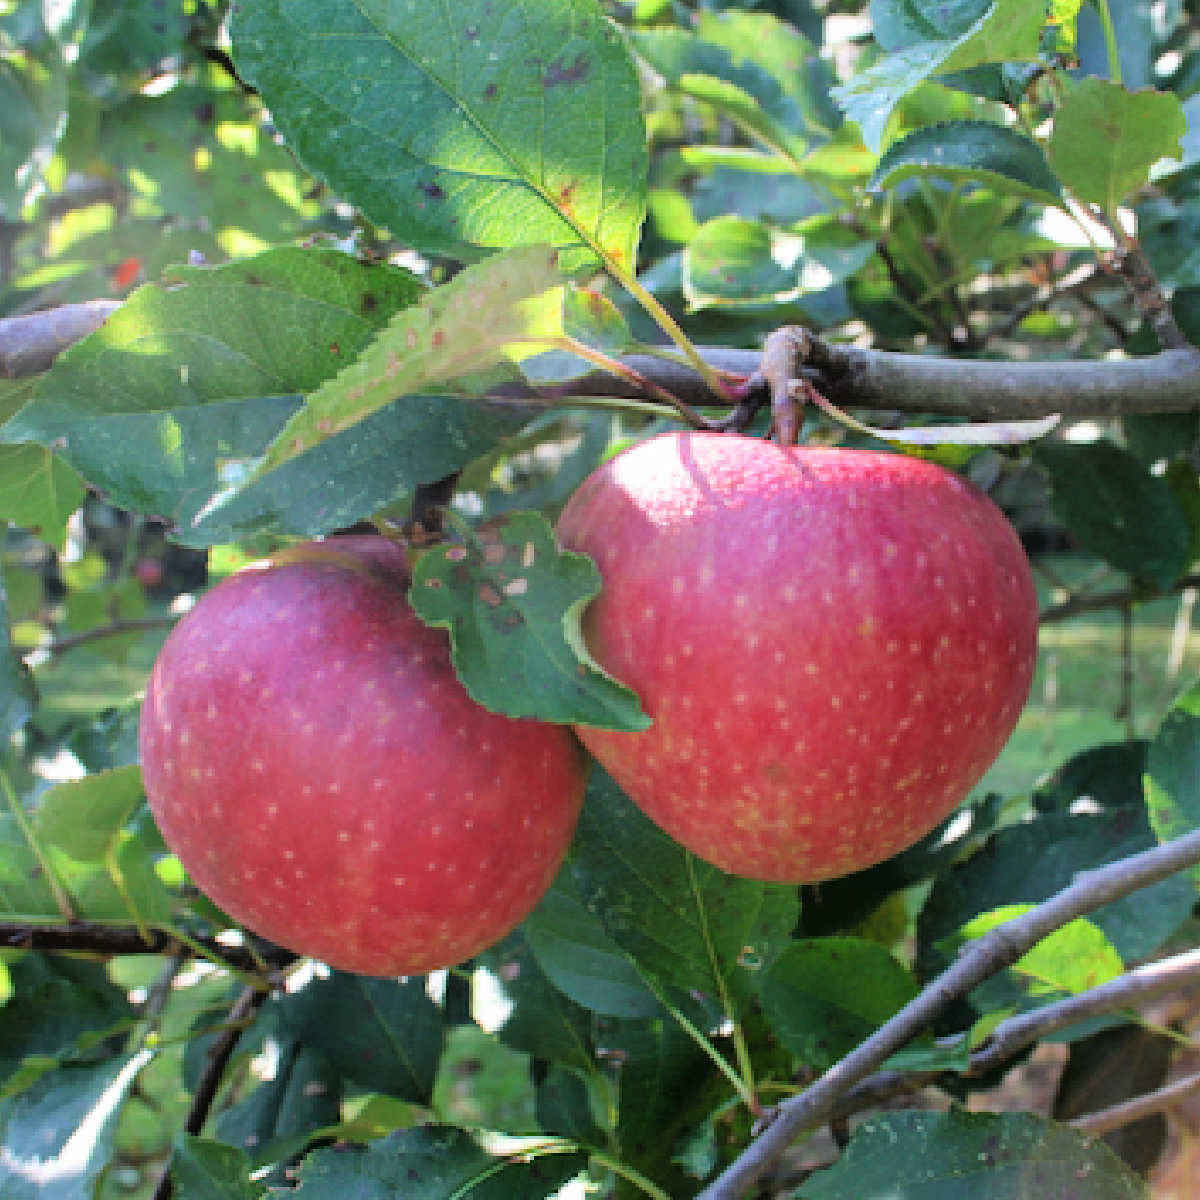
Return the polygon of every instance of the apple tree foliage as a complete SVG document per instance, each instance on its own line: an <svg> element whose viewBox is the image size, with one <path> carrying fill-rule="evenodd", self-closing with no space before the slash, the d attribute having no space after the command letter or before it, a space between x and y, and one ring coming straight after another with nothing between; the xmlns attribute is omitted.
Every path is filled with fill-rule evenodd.
<svg viewBox="0 0 1200 1200"><path fill-rule="evenodd" d="M1196 831L1200 815L1200 654L1191 626L1200 551L1200 383L1166 413L1149 390L1069 421L1031 447L981 447L952 431L920 437L931 417L913 402L859 416L972 477L1001 504L1020 532L1043 585L1043 653L1032 701L1010 749L950 822L892 861L813 889L724 876L668 840L597 770L566 866L532 917L481 957L426 979L374 979L332 972L245 935L188 883L149 819L135 756L139 697L161 638L196 593L265 550L369 522L397 529L426 490L452 478L452 561L432 550L416 569L446 582L424 618L453 630L457 670L482 704L553 721L640 728L638 700L586 659L576 624L598 577L552 551L551 521L586 473L623 444L679 422L661 393L628 382L601 395L571 383L645 344L672 344L700 370L784 325L802 325L837 343L948 360L967 383L969 360L1041 361L1055 368L1158 357L1200 339L1200 37L1184 0L749 1L417 0L0 0L0 319L105 299L107 321L40 371L0 370L0 515L4 518L0 805L0 1196L76 1198L327 1196L734 1196L743 1185L713 1182L754 1154L764 1112L843 1062L988 929L1056 895L1084 873ZM1174 959L1196 944L1196 874L1182 871L1076 918L954 1002L884 1065L910 1098L898 1111L863 1093L820 1135L753 1167L765 1195L812 1197L1140 1196L1165 1140L1161 1114L1097 1139L1067 1120L1161 1087L1197 1013L1169 1038L1128 998L1052 1029L1062 1078L1034 1112L981 1113L978 1095L1003 1088L1022 1058L980 1065L998 1025L1120 983L1137 964ZM536 544L534 600L509 593L527 635L498 673L494 630L468 596L505 583L503 556ZM808 413L803 438L880 446L880 439ZM996 418L1050 416L1036 393Z"/></svg>

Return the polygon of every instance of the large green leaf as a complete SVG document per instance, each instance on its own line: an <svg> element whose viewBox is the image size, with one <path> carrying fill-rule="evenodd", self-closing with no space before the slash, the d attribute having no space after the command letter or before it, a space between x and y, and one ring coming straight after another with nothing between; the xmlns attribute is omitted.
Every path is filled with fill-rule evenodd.
<svg viewBox="0 0 1200 1200"><path fill-rule="evenodd" d="M1148 182L1150 167L1161 158L1179 158L1186 124L1180 100L1174 94L1150 91L1132 92L1110 81L1089 76L1071 88L1056 110L1054 130L1048 146L1050 161L1062 181L1083 201L1098 204L1109 214L1115 214L1119 203L1132 191Z"/></svg>
<svg viewBox="0 0 1200 1200"><path fill-rule="evenodd" d="M995 0L984 6L976 0L959 0L948 14L945 6L909 0L877 6L895 19L879 26L881 42L892 51L833 92L849 118L858 122L867 146L878 151L883 140L889 118L898 103L919 84L935 75L965 70L984 63L1033 60L1038 57L1040 32L1045 19L1043 6L1022 0Z"/></svg>
<svg viewBox="0 0 1200 1200"><path fill-rule="evenodd" d="M1145 1186L1102 1141L1029 1113L983 1114L954 1109L945 1113L915 1112L893 1113L871 1118L860 1126L836 1165L811 1177L795 1195L804 1200L845 1200L850 1197L896 1200L937 1200L948 1195L970 1196L972 1200L1010 1200L1014 1197L1053 1197L1057 1200L1143 1200Z"/></svg>
<svg viewBox="0 0 1200 1200"><path fill-rule="evenodd" d="M916 996L916 985L909 973L880 945L859 938L832 937L800 940L787 947L765 971L759 987L765 1016L782 1044L806 1066L824 1071Z"/></svg>
<svg viewBox="0 0 1200 1200"><path fill-rule="evenodd" d="M659 829L635 807L608 776L597 768L592 775L577 834L568 859L583 901L596 912L607 933L635 962L639 971L658 991L683 993L736 1017L736 997L749 979L748 970L770 957L781 927L794 927L798 910L795 889L729 875L695 857ZM790 904L777 905L779 892L789 893Z"/></svg>
<svg viewBox="0 0 1200 1200"><path fill-rule="evenodd" d="M237 6L231 25L234 56L242 77L259 89L285 139L302 163L378 224L424 251L464 256L471 249L542 243L559 246L575 264L603 258L630 272L643 211L646 150L637 78L624 45L593 0L533 0L499 9L489 0L461 0L453 5L395 4L380 0L264 0Z"/></svg>
<svg viewBox="0 0 1200 1200"><path fill-rule="evenodd" d="M373 1200L388 1195L414 1200L545 1200L586 1167L587 1158L565 1146L543 1143L540 1149L517 1154L491 1153L480 1146L466 1131L448 1126L428 1125L395 1133L366 1147L340 1147L309 1153L297 1173L298 1192L344 1200Z"/></svg>
<svg viewBox="0 0 1200 1200"><path fill-rule="evenodd" d="M1194 686L1178 699L1166 715L1148 750L1144 780L1145 794L1150 823L1156 835L1163 840L1184 835L1200 827L1200 684ZM1200 867L1192 872L1200 885Z"/></svg>
<svg viewBox="0 0 1200 1200"><path fill-rule="evenodd" d="M369 978L335 971L327 978L314 980L285 1001L283 1012L286 1029L299 1040L310 1044L348 1078L369 1088L423 1104L430 1101L443 1041L441 1014L426 993L424 977L397 980Z"/></svg>
<svg viewBox="0 0 1200 1200"><path fill-rule="evenodd" d="M57 846L80 862L102 861L143 795L140 772L136 766L123 766L110 771L97 772L80 779L62 782L41 796L33 824L35 833L43 844Z"/></svg>
<svg viewBox="0 0 1200 1200"><path fill-rule="evenodd" d="M1035 446L1034 456L1049 474L1052 505L1057 515L1085 548L1117 567L1162 588L1168 587L1186 566L1192 542L1186 519L1164 479L1150 474L1129 452L1107 441L1084 443L1044 441Z"/></svg>
<svg viewBox="0 0 1200 1200"><path fill-rule="evenodd" d="M977 181L993 189L1053 203L1061 201L1061 187L1040 147L1030 139L1016 130L989 122L961 120L928 125L895 142L882 157L867 186L873 189L891 188L912 176L938 175L960 181Z"/></svg>
<svg viewBox="0 0 1200 1200"><path fill-rule="evenodd" d="M663 1016L664 1009L628 954L608 935L597 913L587 906L580 895L569 867L565 865L545 896L521 927L542 969L555 986L577 1004L593 1012L624 1018Z"/></svg>
<svg viewBox="0 0 1200 1200"><path fill-rule="evenodd" d="M474 530L462 526L463 543L429 551L416 564L409 596L413 609L426 623L449 629L455 669L473 699L493 711L563 723L584 723L610 729L639 730L650 726L633 693L602 670L586 651L579 625L581 611L600 590L599 571L586 556L558 549L551 526L539 513L518 512Z"/></svg>

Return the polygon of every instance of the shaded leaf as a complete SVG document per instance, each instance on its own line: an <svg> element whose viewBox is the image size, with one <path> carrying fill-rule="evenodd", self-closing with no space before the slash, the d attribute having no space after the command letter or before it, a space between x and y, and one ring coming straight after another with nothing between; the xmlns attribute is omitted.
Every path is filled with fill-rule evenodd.
<svg viewBox="0 0 1200 1200"><path fill-rule="evenodd" d="M211 1139L201 1138L184 1132L178 1135L174 1145L170 1168L174 1200L257 1200L266 1193L266 1184L250 1180L251 1162L243 1150Z"/></svg>
<svg viewBox="0 0 1200 1200"><path fill-rule="evenodd" d="M288 997L283 1007L284 1028L299 1040L314 1046L341 1074L365 1087L426 1105L430 1100L443 1042L441 1014L426 993L424 976L398 980L365 977L334 971L327 978L311 980L302 990Z"/></svg>
<svg viewBox="0 0 1200 1200"><path fill-rule="evenodd" d="M1048 473L1054 512L1087 549L1112 565L1160 588L1167 588L1186 566L1192 538L1185 519L1165 480L1152 475L1127 451L1107 441L1076 443L1046 440L1035 448L1035 459Z"/></svg>
<svg viewBox="0 0 1200 1200"><path fill-rule="evenodd" d="M650 724L633 693L600 668L586 651L579 623L582 611L601 588L599 572L587 556L558 549L552 528L540 513L518 512L473 530L461 523L462 543L435 549L424 554L414 568L409 600L416 614L428 624L450 630L453 666L472 698L483 706L506 715L566 723L583 723L609 729L642 730Z"/></svg>
<svg viewBox="0 0 1200 1200"><path fill-rule="evenodd" d="M544 1142L540 1154L530 1149L518 1155L494 1154L483 1149L463 1130L446 1126L428 1125L395 1133L366 1147L340 1146L307 1154L297 1174L299 1192L310 1191L313 1196L337 1196L341 1200L374 1200L381 1196L402 1196L408 1200L514 1200L544 1200L586 1167L586 1155L569 1151L569 1147Z"/></svg>
<svg viewBox="0 0 1200 1200"><path fill-rule="evenodd" d="M803 1065L824 1071L881 1025L916 995L917 988L910 974L882 946L857 938L833 937L798 941L787 947L766 971L758 987L765 1016L778 1039Z"/></svg>
<svg viewBox="0 0 1200 1200"><path fill-rule="evenodd" d="M1040 147L1030 139L1014 129L987 122L962 120L945 122L923 127L892 144L880 160L868 184L871 189L889 189L915 175L948 177L957 181L975 181L996 190L1053 203L1061 202L1061 187Z"/></svg>
<svg viewBox="0 0 1200 1200"><path fill-rule="evenodd" d="M644 211L646 148L636 76L624 45L593 0L536 0L495 13L489 0L464 0L451 6L386 4L381 0L336 0L299 5L267 0L237 7L230 28L239 75L258 88L285 138L302 163L376 223L421 250L461 257L471 249L542 243L569 249L576 264L605 258L632 272L634 247Z"/></svg>
<svg viewBox="0 0 1200 1200"><path fill-rule="evenodd" d="M596 768L592 773L578 831L567 860L585 904L596 913L610 938L629 954L641 974L657 989L683 992L722 1009L747 982L747 965L759 966L777 943L780 923L794 925L798 910L795 889L784 885L766 884L725 873L693 856L645 817L606 774ZM776 902L780 893L786 893L786 917ZM771 923L760 920L766 912Z"/></svg>
<svg viewBox="0 0 1200 1200"><path fill-rule="evenodd" d="M12 648L10 634L10 617L7 591L0 578L0 739L6 740L23 726L32 714L37 702L37 691L31 671Z"/></svg>
<svg viewBox="0 0 1200 1200"><path fill-rule="evenodd" d="M887 1197L891 1200L933 1200L951 1189L974 1200L999 1200L1017 1196L1054 1197L1058 1200L1140 1200L1145 1194L1143 1185L1102 1142L1029 1113L992 1114L970 1113L955 1109L945 1113L905 1112L869 1118L858 1129L836 1165L811 1177L796 1194L804 1200L843 1200L847 1197Z"/></svg>

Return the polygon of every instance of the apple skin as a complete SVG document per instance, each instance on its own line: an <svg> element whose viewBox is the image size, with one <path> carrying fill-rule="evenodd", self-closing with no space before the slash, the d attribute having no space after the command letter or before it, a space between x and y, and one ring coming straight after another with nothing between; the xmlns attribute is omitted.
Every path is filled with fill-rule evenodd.
<svg viewBox="0 0 1200 1200"><path fill-rule="evenodd" d="M605 586L583 615L584 639L601 666L637 692L655 724L639 734L576 728L586 747L651 819L696 855L732 873L768 881L815 882L856 871L892 856L922 837L961 801L1003 748L1028 694L1036 656L1037 605L1029 566L1014 530L991 501L965 480L926 461L898 455L840 448L790 447L730 434L677 431L641 442L599 467L571 497L556 526L561 545L591 555Z"/></svg>
<svg viewBox="0 0 1200 1200"><path fill-rule="evenodd" d="M372 975L418 974L458 962L495 942L523 919L549 887L574 832L585 783L584 759L568 728L492 714L471 700L452 671L447 634L422 625L407 604L408 569L403 549L379 536L348 536L291 548L220 583L203 597L167 638L149 679L139 734L146 793L162 834L200 889L245 926L282 946L349 971Z"/></svg>

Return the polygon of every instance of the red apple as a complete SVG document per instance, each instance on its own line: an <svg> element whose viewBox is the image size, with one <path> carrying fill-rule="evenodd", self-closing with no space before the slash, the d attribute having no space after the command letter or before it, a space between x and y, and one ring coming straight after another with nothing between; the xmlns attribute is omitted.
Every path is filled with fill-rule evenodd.
<svg viewBox="0 0 1200 1200"><path fill-rule="evenodd" d="M422 624L407 605L408 570L402 549L384 538L353 536L293 548L244 570L208 592L168 637L150 677L139 733L146 794L164 837L201 890L247 927L286 947L344 969L371 975L415 974L456 963L496 941L522 920L550 885L572 836L584 787L583 759L568 729L489 713L469 698L451 668L447 635Z"/></svg>
<svg viewBox="0 0 1200 1200"><path fill-rule="evenodd" d="M839 448L789 448L739 435L672 433L646 440L601 466L574 494L557 524L561 544L595 558L605 587L585 613L583 634L596 660L639 694L654 726L642 734L577 729L586 746L648 816L696 855L730 872L765 880L813 882L855 871L891 856L920 838L959 803L1003 748L1027 696L1035 661L1037 608L1028 562L1010 525L990 500L963 479L933 464L905 456Z"/></svg>

